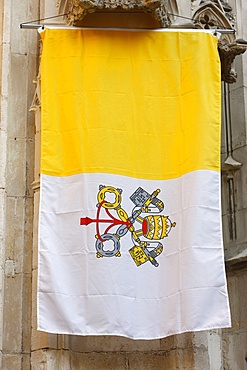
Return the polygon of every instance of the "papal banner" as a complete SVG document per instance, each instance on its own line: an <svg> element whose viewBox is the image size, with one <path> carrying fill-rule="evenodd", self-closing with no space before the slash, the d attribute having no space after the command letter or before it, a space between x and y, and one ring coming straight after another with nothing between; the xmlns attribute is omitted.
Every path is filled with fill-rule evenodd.
<svg viewBox="0 0 247 370"><path fill-rule="evenodd" d="M49 332L83 335L117 335L137 339L153 339L183 332L228 327L230 319L224 264L221 225L220 186L220 142L221 96L220 63L217 48L217 38L207 31L173 31L46 28L41 34L43 45L41 64L42 112L41 151L41 191L39 229L38 300L38 329Z"/></svg>

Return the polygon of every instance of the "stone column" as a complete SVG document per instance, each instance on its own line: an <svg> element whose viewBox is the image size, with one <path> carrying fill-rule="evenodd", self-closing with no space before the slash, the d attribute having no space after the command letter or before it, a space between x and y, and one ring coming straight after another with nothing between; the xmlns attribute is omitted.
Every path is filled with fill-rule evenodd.
<svg viewBox="0 0 247 370"><path fill-rule="evenodd" d="M247 178L247 105L247 52L242 55L235 58L235 68L238 75L237 81L230 86L231 126L232 124L232 150L234 159L242 163L241 168L231 174L234 181L234 187L233 191L235 211L236 227L236 234L234 239L230 238L227 214L229 210L229 205L226 192L224 193L223 202L224 218L224 237L226 252L225 256L226 260L228 283L232 320L232 328L223 330L223 365L225 370L236 369L247 369L247 301L246 297L247 279L247 235L246 231L247 219L247 194L246 190ZM247 4L245 0L232 0L229 1L234 8L237 24L237 38L247 40Z"/></svg>
<svg viewBox="0 0 247 370"><path fill-rule="evenodd" d="M1 345L2 357L1 369L30 369L31 293L32 226L33 210L33 196L31 186L33 175L34 121L33 117L28 110L34 90L32 79L37 73L37 35L26 32L20 31L19 24L29 19L36 19L38 11L37 1L24 0L20 2L16 0L2 0L0 6L0 27L1 51L0 55L1 93L0 110L1 114L0 131L0 250L1 259L0 264L0 289L1 293L0 304Z"/></svg>

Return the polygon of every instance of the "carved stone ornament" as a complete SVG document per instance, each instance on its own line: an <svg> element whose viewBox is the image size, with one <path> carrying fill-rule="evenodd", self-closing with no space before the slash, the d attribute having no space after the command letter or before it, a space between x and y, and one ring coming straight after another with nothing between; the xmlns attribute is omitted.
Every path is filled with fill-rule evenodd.
<svg viewBox="0 0 247 370"><path fill-rule="evenodd" d="M237 55L243 54L246 50L246 45L242 45L237 43L236 41L232 43L227 44L224 40L220 40L219 43L218 47L221 63L221 77L222 81L224 81L228 83L232 83L236 82L237 78L237 74L235 70L233 69L232 65L234 60Z"/></svg>
<svg viewBox="0 0 247 370"><path fill-rule="evenodd" d="M70 25L75 25L89 13L92 13L96 11L109 10L113 10L120 9L130 11L138 11L147 13L151 13L156 20L158 20L160 27L170 27L175 18L175 16L178 12L177 1L175 0L65 0L58 0L58 8L66 13L66 22Z"/></svg>

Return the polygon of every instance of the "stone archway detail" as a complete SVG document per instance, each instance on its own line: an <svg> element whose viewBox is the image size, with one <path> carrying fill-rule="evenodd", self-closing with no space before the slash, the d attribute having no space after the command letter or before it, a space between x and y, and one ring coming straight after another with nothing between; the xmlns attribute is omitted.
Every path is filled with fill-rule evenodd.
<svg viewBox="0 0 247 370"><path fill-rule="evenodd" d="M216 2L203 2L195 11L192 17L194 24L196 28L211 29L234 29L234 23L230 21L231 17L228 14L228 18L220 2L214 3ZM233 42L235 38L234 34L222 34L221 39L229 43Z"/></svg>
<svg viewBox="0 0 247 370"><path fill-rule="evenodd" d="M193 14L193 22L196 28L207 29L230 29L234 30L234 18L231 7L227 4L218 0L214 0L210 1L201 1L200 5L196 8ZM219 42L218 48L221 61L221 74L222 80L228 83L232 83L236 82L237 76L236 71L232 68L232 64L236 56L241 54L246 51L246 45L237 43L236 37L234 33L222 33Z"/></svg>
<svg viewBox="0 0 247 370"><path fill-rule="evenodd" d="M58 5L59 9L66 14L66 22L70 25L75 25L81 20L88 14L96 11L100 11L104 10L109 11L119 9L130 11L138 11L147 13L151 13L156 20L158 20L160 27L170 27L174 20L178 12L177 0L58 0Z"/></svg>

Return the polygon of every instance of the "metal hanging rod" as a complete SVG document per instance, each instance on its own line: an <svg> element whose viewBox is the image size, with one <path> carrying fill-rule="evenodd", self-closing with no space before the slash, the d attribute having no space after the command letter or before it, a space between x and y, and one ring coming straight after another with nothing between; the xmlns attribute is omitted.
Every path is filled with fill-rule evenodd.
<svg viewBox="0 0 247 370"><path fill-rule="evenodd" d="M35 29L44 28L44 25L31 23L23 23L21 24L20 25L20 29Z"/></svg>
<svg viewBox="0 0 247 370"><path fill-rule="evenodd" d="M37 22L45 21L51 19L55 19L66 16L69 14L67 13L62 13L64 14L60 14L53 16L51 16L30 21L21 23L20 26L21 29L36 29L43 28L47 25L44 24L36 23ZM51 23L50 25L52 25Z"/></svg>
<svg viewBox="0 0 247 370"><path fill-rule="evenodd" d="M21 29L39 29L39 28L43 29L46 27L57 27L79 29L83 28L108 29L112 29L112 28L92 27L77 27L69 26L58 24L40 24L40 21L44 21L61 17L67 16L69 13L63 13L65 14L60 14L53 16L43 18L21 23L20 26ZM155 29L149 28L146 30L171 30L175 29L179 30L179 29L183 30L187 29L190 30L195 29L193 23L189 23L189 24L179 26L179 25L175 26L171 25L171 28L167 28ZM234 34L236 30L232 29L202 29L200 30L205 31L217 33ZM193 19L188 17L182 16L178 14L174 14L169 12L166 14L179 18L188 20L191 22L193 22ZM114 28L115 29L125 29L130 30L130 29L124 28ZM137 28L138 29L132 29L133 30L142 30ZM201 29L196 29L199 30Z"/></svg>
<svg viewBox="0 0 247 370"><path fill-rule="evenodd" d="M173 27L169 28L157 28L159 29L151 28L144 29L142 28L130 28L132 29L124 28L116 28L88 27L79 27L69 26L58 24L43 24L27 23L23 23L19 25L21 29L45 29L45 27L56 28L78 29L90 29L105 30L109 29L110 30L127 30L125 31L132 30L143 30L166 31L185 30L190 31L188 30L200 31L225 34L234 34L236 30L232 29L207 29L181 28L183 27L177 28Z"/></svg>

